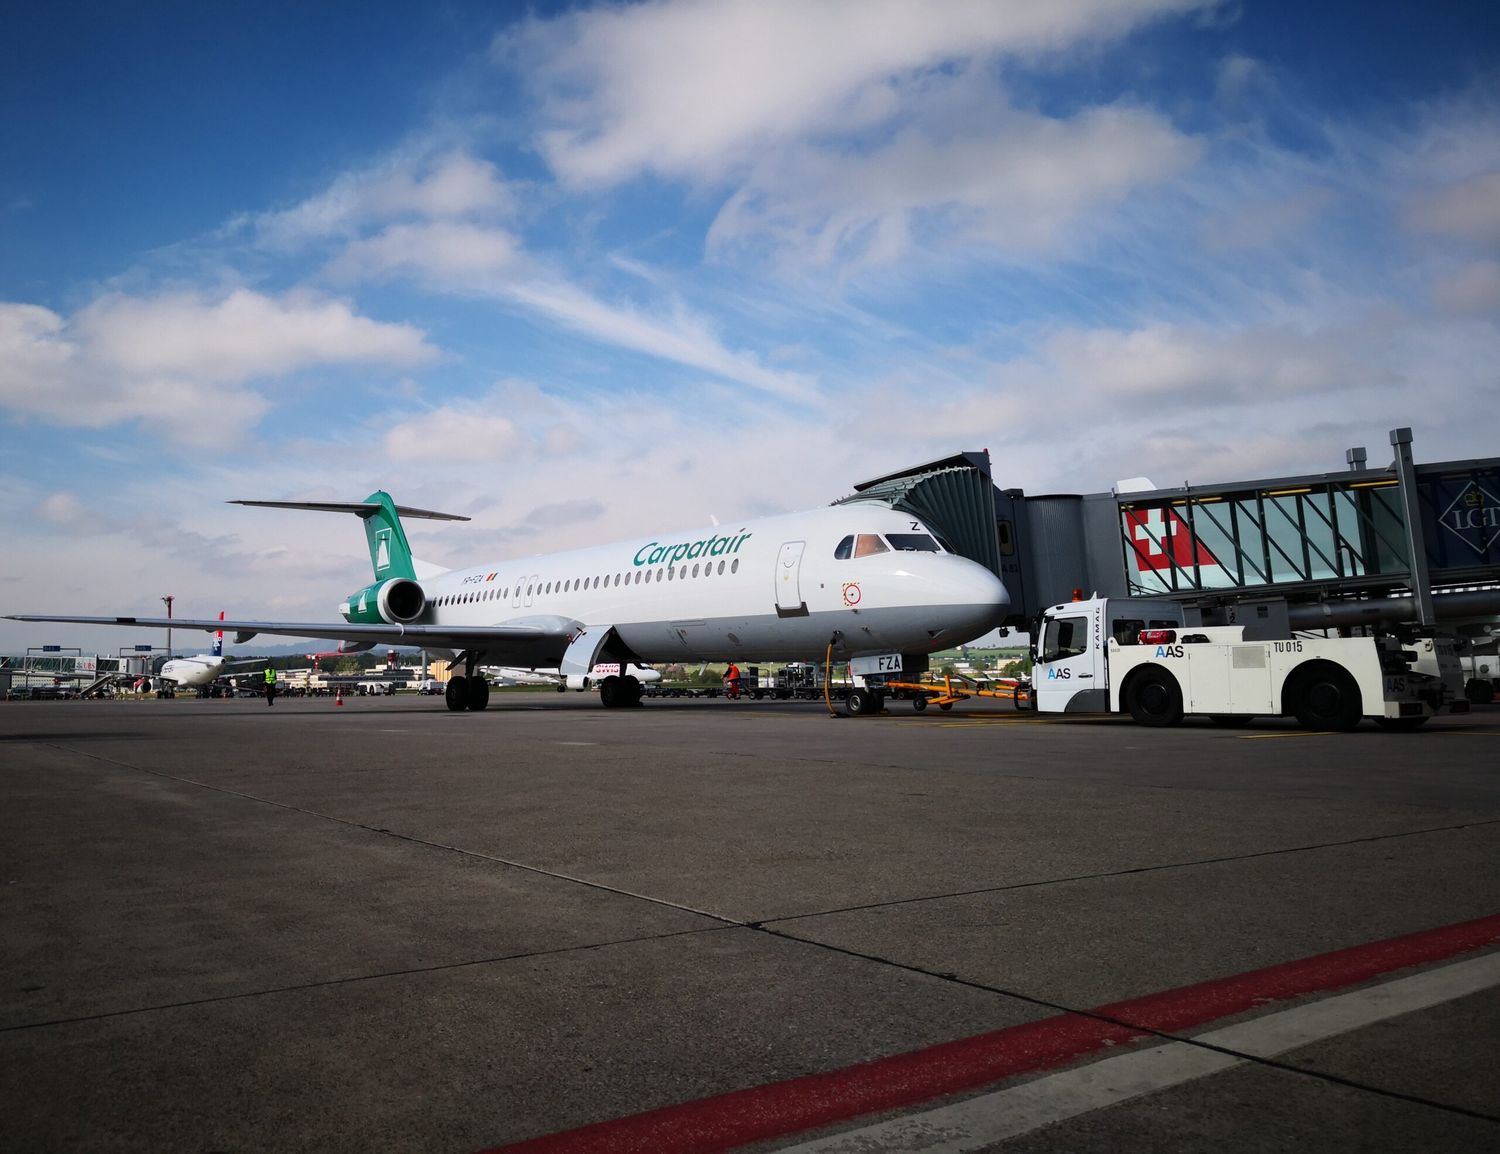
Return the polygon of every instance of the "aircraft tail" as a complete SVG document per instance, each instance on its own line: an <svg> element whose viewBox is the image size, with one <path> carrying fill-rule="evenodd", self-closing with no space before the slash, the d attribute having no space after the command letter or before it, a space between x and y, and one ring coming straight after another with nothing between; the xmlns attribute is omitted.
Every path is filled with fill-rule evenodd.
<svg viewBox="0 0 1500 1154"><path fill-rule="evenodd" d="M223 630L217 630L214 635L214 640L211 652L212 657L223 657ZM219 617L220 622L225 619L225 612L221 610Z"/></svg>
<svg viewBox="0 0 1500 1154"><path fill-rule="evenodd" d="M397 509L389 495L382 491L377 491L366 498L366 504L376 504L376 509L362 515L376 582L392 578L416 579L416 575L408 542Z"/></svg>
<svg viewBox="0 0 1500 1154"><path fill-rule="evenodd" d="M394 578L416 579L417 575L410 549L401 520L402 516L422 519L468 521L469 517L395 505L390 495L378 489L361 502L304 502L237 500L228 502L250 506L299 509L315 511L355 513L363 520L376 581Z"/></svg>

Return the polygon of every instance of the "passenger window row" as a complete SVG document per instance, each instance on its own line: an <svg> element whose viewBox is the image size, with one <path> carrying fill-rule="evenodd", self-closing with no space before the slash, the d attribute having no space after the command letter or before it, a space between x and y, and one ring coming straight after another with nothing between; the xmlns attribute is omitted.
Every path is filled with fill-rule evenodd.
<svg viewBox="0 0 1500 1154"><path fill-rule="evenodd" d="M739 559L712 562L639 570L633 572L544 582L533 582L524 586L525 597L541 596L646 583L660 582L738 573ZM512 587L505 586L481 591L446 595L435 599L432 604L437 607L511 599ZM522 587L518 585L513 589L517 596L521 595Z"/></svg>

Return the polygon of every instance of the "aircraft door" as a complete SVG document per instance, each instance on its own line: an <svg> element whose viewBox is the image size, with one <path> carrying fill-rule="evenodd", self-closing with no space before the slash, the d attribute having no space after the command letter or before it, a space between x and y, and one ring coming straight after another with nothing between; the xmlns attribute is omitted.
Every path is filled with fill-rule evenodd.
<svg viewBox="0 0 1500 1154"><path fill-rule="evenodd" d="M529 575L524 580L524 606L529 608L532 604L534 591L539 579L537 575ZM521 596L521 587L518 585L517 595Z"/></svg>
<svg viewBox="0 0 1500 1154"><path fill-rule="evenodd" d="M800 567L806 542L799 540L786 542L781 546L775 573L775 591L777 612L780 617L807 616L809 611L800 593Z"/></svg>

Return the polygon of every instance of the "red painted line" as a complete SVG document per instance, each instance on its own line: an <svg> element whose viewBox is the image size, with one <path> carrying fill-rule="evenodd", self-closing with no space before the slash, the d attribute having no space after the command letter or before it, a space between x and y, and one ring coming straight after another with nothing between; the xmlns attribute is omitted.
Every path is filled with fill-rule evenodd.
<svg viewBox="0 0 1500 1154"><path fill-rule="evenodd" d="M1081 1014L1069 1013L836 1070L758 1086L489 1149L482 1154L710 1154L878 1112L906 1107L1067 1063L1109 1045L1133 1041L1153 1031L1177 1032L1278 1001L1352 986L1401 969L1447 959L1500 941L1500 914L1363 945L1099 1007L1091 1013L1130 1023L1120 1026Z"/></svg>

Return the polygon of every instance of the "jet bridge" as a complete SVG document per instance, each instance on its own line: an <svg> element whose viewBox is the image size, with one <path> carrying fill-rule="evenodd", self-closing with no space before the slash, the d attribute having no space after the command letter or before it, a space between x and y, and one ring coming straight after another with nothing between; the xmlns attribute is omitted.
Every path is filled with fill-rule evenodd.
<svg viewBox="0 0 1500 1154"><path fill-rule="evenodd" d="M1084 595L1167 597L1200 610L1203 622L1244 624L1253 633L1402 621L1430 630L1439 621L1480 620L1500 613L1500 458L1415 464L1410 429L1396 429L1390 435L1393 459L1387 468L1369 468L1364 449L1349 450L1344 471L1179 488L1029 496L1019 489L1000 489L992 482L988 452L965 452L861 483L844 502L876 499L923 518L953 550L982 564L1004 579L1012 599L1011 625L1024 626L1046 607Z"/></svg>
<svg viewBox="0 0 1500 1154"><path fill-rule="evenodd" d="M1397 429L1390 434L1395 458L1388 468L1367 469L1364 450L1350 450L1348 471L1145 492L1113 493L1094 502L1111 508L1121 564L1100 571L1100 588L1132 595L1170 597L1204 609L1206 621L1244 622L1246 605L1284 605L1291 627L1350 626L1376 621L1404 621L1429 630L1440 621L1500 614L1500 458L1414 464L1409 429Z"/></svg>

